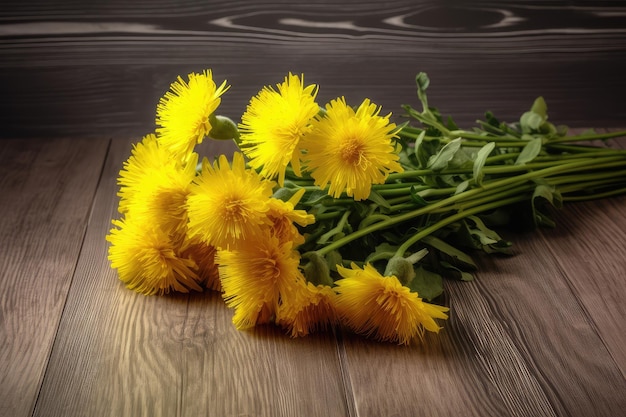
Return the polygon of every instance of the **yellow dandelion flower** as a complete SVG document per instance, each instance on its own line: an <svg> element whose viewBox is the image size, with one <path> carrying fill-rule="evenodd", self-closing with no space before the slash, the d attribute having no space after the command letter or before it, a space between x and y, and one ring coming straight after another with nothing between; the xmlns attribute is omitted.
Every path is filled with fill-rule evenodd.
<svg viewBox="0 0 626 417"><path fill-rule="evenodd" d="M250 166L256 169L260 169L263 176L270 179L275 179L278 175L278 183L282 186L284 182L286 166L290 163L296 174L300 176L300 163L298 145L303 135L309 131L312 118L319 112L319 107L315 101L318 89L317 85L304 86L304 79L290 73L283 83L277 84L276 89L265 86L250 102L242 117L242 121L239 125L240 133L240 143L243 151L250 160Z"/></svg>
<svg viewBox="0 0 626 417"><path fill-rule="evenodd" d="M303 279L297 280L297 290L290 296L284 298L277 312L277 323L289 331L291 337L298 337L307 335L318 330L325 330L337 323L337 313L335 305L336 293L331 287L322 285L315 285Z"/></svg>
<svg viewBox="0 0 626 417"><path fill-rule="evenodd" d="M258 235L269 222L266 215L268 209L268 202L272 194L273 183L262 178L256 172L246 169L242 154L236 152L233 157L232 168L223 154L213 166L204 161L202 171L193 184L188 199L188 232L190 236L196 236L209 245L225 249L236 247L239 242L247 239L251 239Z"/></svg>
<svg viewBox="0 0 626 417"><path fill-rule="evenodd" d="M315 219L313 215L308 213L304 210L296 210L295 207L306 190L300 189L287 201L283 201L279 199L273 198L269 200L269 209L267 213L267 217L271 222L272 233L279 238L280 241L293 241L294 247L304 243L304 239L297 228L294 224L295 223L301 226L306 226L314 223Z"/></svg>
<svg viewBox="0 0 626 417"><path fill-rule="evenodd" d="M213 114L221 102L221 95L229 88L224 81L218 88L214 82L211 70L206 70L199 74L190 72L187 83L179 76L176 82L172 83L169 90L160 100L157 106L157 119L156 117L158 139L162 147L168 150L174 157L185 159L194 148L198 144L208 135L212 127L208 117Z"/></svg>
<svg viewBox="0 0 626 417"><path fill-rule="evenodd" d="M243 241L236 250L219 250L216 257L225 301L228 306L235 309L233 321L237 329L245 329L260 324L268 323L275 314L281 297L287 298L293 292L297 281L303 278L298 268L299 262L299 255L297 251L293 250L291 242L281 243L276 237L267 236L256 240L251 239Z"/></svg>
<svg viewBox="0 0 626 417"><path fill-rule="evenodd" d="M109 248L109 258L112 268L117 269L120 280L129 288L147 295L160 294L166 294L171 291L186 292L193 290L201 291L201 287L197 283L199 278L194 271L195 263L178 255L179 250L158 225L153 222L134 219L126 217L120 220L113 220L114 227L106 238L111 244Z"/></svg>
<svg viewBox="0 0 626 417"><path fill-rule="evenodd" d="M123 164L123 166L119 173L118 182L120 189L117 195L120 197L119 208L120 213L126 213L130 202L134 199L135 194L143 189L146 181L150 181L150 178L153 173L161 170L168 170L177 169L178 163L172 159L170 154L158 146L157 140L154 134L149 134L144 137L141 142L134 144L129 157Z"/></svg>
<svg viewBox="0 0 626 417"><path fill-rule="evenodd" d="M136 183L137 189L124 206L134 218L146 218L157 223L174 241L182 241L186 236L188 219L187 210L187 200L192 182L196 176L197 154L193 152L186 164L164 164L158 169L154 168L145 171L140 181Z"/></svg>
<svg viewBox="0 0 626 417"><path fill-rule="evenodd" d="M306 168L315 180L315 184L323 188L330 184L328 193L337 199L343 192L357 200L367 199L371 191L371 184L383 184L390 172L403 172L394 143L396 125L388 120L391 115L379 116L380 108L366 99L361 104L356 111L347 105L343 97L330 102L326 107L326 115L315 119L310 132L303 138L301 145L306 151Z"/></svg>
<svg viewBox="0 0 626 417"><path fill-rule="evenodd" d="M367 263L363 269L352 263L352 270L338 265L338 271L343 278L336 282L338 295L336 300L338 311L342 320L356 332L379 340L396 342L400 344L407 344L416 336L422 336L425 330L437 333L440 329L434 319L447 319L448 308L423 302L418 294L403 286L395 276L384 277L372 266Z"/></svg>

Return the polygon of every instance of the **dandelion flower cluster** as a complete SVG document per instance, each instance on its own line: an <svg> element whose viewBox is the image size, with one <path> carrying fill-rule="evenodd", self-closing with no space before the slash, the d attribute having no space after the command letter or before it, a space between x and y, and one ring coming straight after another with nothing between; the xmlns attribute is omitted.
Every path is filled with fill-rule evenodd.
<svg viewBox="0 0 626 417"><path fill-rule="evenodd" d="M369 199L374 185L384 183L392 172L403 172L396 142L398 127L367 98L354 109L342 97L331 101L322 109L316 102L318 85L304 83L304 77L289 73L280 84L265 87L251 99L239 124L215 113L227 88L226 83L216 86L210 70L189 74L187 83L179 76L157 105L156 133L147 135L133 148L118 177L121 219L115 220L108 236L110 265L117 270L120 280L130 289L147 295L206 290L220 291L225 304L233 310L232 322L238 330L271 323L280 326L293 338L342 325L372 338L404 344L427 331L439 332L435 319L447 319L446 308L426 303L417 294L401 284L395 276L383 277L372 265L345 267L349 262L338 250L316 251L339 245L346 234L351 232L352 217L367 216L371 202L359 206L359 201ZM195 148L210 132L221 137L231 135L239 149L231 158L217 154L211 162L204 157L199 167ZM358 254L359 248L350 248L352 254Z"/></svg>
<svg viewBox="0 0 626 417"><path fill-rule="evenodd" d="M220 286L214 261L216 248L189 236L187 200L191 192L196 173L198 154L193 151L195 146L211 128L206 122L219 104L219 97L226 89L224 83L220 88L215 87L210 71L199 74L190 74L188 84L179 79L159 103L157 134L146 135L143 140L134 146L128 159L124 163L118 178L120 200L118 210L123 215L122 219L113 221L114 227L107 236L111 264L127 287L144 294L164 294L174 291L178 292L201 291L203 286L219 290Z"/></svg>

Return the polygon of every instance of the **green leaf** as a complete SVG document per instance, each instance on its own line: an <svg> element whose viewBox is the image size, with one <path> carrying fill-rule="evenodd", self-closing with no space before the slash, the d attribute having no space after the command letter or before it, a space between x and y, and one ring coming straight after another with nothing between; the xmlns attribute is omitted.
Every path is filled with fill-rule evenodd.
<svg viewBox="0 0 626 417"><path fill-rule="evenodd" d="M410 189L410 195L412 200L418 207L422 207L427 205L429 204L424 198L420 196L416 190L416 188L413 184Z"/></svg>
<svg viewBox="0 0 626 417"><path fill-rule="evenodd" d="M297 190L293 188L281 187L274 192L272 196L274 198L279 199L286 202L287 201L294 195Z"/></svg>
<svg viewBox="0 0 626 417"><path fill-rule="evenodd" d="M448 116L446 123L446 128L453 131L456 130L460 129L459 128L455 121L453 120L452 116Z"/></svg>
<svg viewBox="0 0 626 417"><path fill-rule="evenodd" d="M440 265L446 269L449 274L453 277L462 281L471 281L474 279L474 275L461 269L450 263L442 261Z"/></svg>
<svg viewBox="0 0 626 417"><path fill-rule="evenodd" d="M365 260L365 262L373 263L380 260L388 260L394 256L399 246L397 245L392 245L387 242L383 242L375 247L375 251L368 256Z"/></svg>
<svg viewBox="0 0 626 417"><path fill-rule="evenodd" d="M333 197L329 196L327 192L320 190L316 191L313 191L308 197L306 201L302 202L302 204L307 205L315 205L322 202L323 200L327 200L332 198Z"/></svg>
<svg viewBox="0 0 626 417"><path fill-rule="evenodd" d="M562 197L555 187L547 184L538 184L533 193L531 204L535 226L542 226L555 227L555 223L542 209L546 202L556 208L562 208Z"/></svg>
<svg viewBox="0 0 626 417"><path fill-rule="evenodd" d="M476 157L476 151L474 148L462 147L455 153L453 157L448 163L447 168L452 169L461 169L472 168L473 164Z"/></svg>
<svg viewBox="0 0 626 417"><path fill-rule="evenodd" d="M427 165L430 158L437 153L437 149L439 148L440 142L438 139L425 141L424 136L426 135L426 131L422 131L418 137L415 143L415 155L417 158L420 168L426 168Z"/></svg>
<svg viewBox="0 0 626 417"><path fill-rule="evenodd" d="M389 209L391 208L391 206L382 195L375 190L371 189L368 199L369 200L375 203L384 208Z"/></svg>
<svg viewBox="0 0 626 417"><path fill-rule="evenodd" d="M468 237L464 238L466 242L470 239L470 244L476 248L482 250L487 253L500 253L508 255L512 255L511 248L512 244L509 242L502 239L497 232L486 226L482 219L476 216L468 216L464 222L465 227L459 230L460 234L468 233Z"/></svg>
<svg viewBox="0 0 626 417"><path fill-rule="evenodd" d="M545 121L547 118L547 105L543 97L539 96L541 97L536 98L531 108L531 111L537 114L543 118Z"/></svg>
<svg viewBox="0 0 626 417"><path fill-rule="evenodd" d="M520 124L524 132L529 132L538 131L543 123L545 119L542 118L541 115L531 111L528 111L523 114L520 119Z"/></svg>
<svg viewBox="0 0 626 417"><path fill-rule="evenodd" d="M486 160L495 147L495 142L490 142L485 145L478 151L475 159L473 165L473 177L476 183L476 185L481 186L483 177L484 177L483 168L486 162Z"/></svg>
<svg viewBox="0 0 626 417"><path fill-rule="evenodd" d="M520 125L523 132L527 133L536 132L540 131L543 126L546 122L548 117L547 114L547 106L545 101L542 97L538 97L534 102L530 110L522 115L520 119Z"/></svg>
<svg viewBox="0 0 626 417"><path fill-rule="evenodd" d="M417 292L418 296L429 301L432 300L443 293L442 275L427 270L420 266L419 266L415 268L415 276L409 285L409 287L412 291Z"/></svg>
<svg viewBox="0 0 626 417"><path fill-rule="evenodd" d="M538 198L542 198L549 202L553 206L557 208L562 208L562 197L557 190L555 186L547 184L538 184L533 193L533 202Z"/></svg>
<svg viewBox="0 0 626 417"><path fill-rule="evenodd" d="M492 244L501 241L502 239L497 233L485 225L483 221L479 217L475 216L468 216L467 220L472 221L477 228L472 231L477 233L480 239L481 244L486 245Z"/></svg>
<svg viewBox="0 0 626 417"><path fill-rule="evenodd" d="M447 144L441 148L441 149L437 154L430 157L427 164L427 168L429 168L435 171L439 171L444 169L447 167L448 163L454 156L456 152L460 149L461 145L461 140L462 139L458 138L451 141Z"/></svg>
<svg viewBox="0 0 626 417"><path fill-rule="evenodd" d="M513 253L511 249L512 243L507 241L502 240L498 242L493 244L483 246L482 248L485 253L497 253L507 255L512 255Z"/></svg>
<svg viewBox="0 0 626 417"><path fill-rule="evenodd" d="M470 181L469 180L465 180L457 185L454 195L459 194L465 191L469 186Z"/></svg>
<svg viewBox="0 0 626 417"><path fill-rule="evenodd" d="M431 235L432 236L427 236L421 239L421 242L435 249L448 256L450 262L464 269L476 270L477 266L470 256L441 240Z"/></svg>
<svg viewBox="0 0 626 417"><path fill-rule="evenodd" d="M524 147L515 161L515 165L520 165L525 164L532 161L538 156L542 149L542 145L543 143L541 137L536 137L531 139Z"/></svg>
<svg viewBox="0 0 626 417"><path fill-rule="evenodd" d="M424 139L426 132L425 130L422 130L419 134L415 140L414 144L414 148L415 156L419 158L418 152L421 145Z"/></svg>

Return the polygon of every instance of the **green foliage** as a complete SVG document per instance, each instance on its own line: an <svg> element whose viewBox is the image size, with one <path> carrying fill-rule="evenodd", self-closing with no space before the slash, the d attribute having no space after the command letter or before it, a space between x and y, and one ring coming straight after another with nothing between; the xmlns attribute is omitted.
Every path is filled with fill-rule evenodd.
<svg viewBox="0 0 626 417"><path fill-rule="evenodd" d="M554 125L548 121L547 104L540 96L515 124L504 122L488 111L472 130L461 130L451 117L443 117L437 108L430 106L426 93L431 81L424 72L416 76L417 95L422 110L404 104L406 120L397 128L399 157L405 172L390 175L384 184L375 186L367 200L356 202L348 198L332 199L324 190L314 189L309 178L307 192L298 206L316 215L316 223L302 229L307 241L299 250L317 253L316 257L306 256L307 275L337 278L336 265L363 264L368 262L387 274L396 274L411 289L427 300L432 300L443 293L443 278L471 281L478 267L473 258L476 252L506 255L512 254L512 243L499 235L502 231L555 225L552 215L569 195L591 198L624 191L626 164L626 151L607 150L600 153L594 148L576 142L620 136L625 132L611 135L588 132L579 136L567 136L567 127ZM287 176L286 187L300 188L303 180ZM296 191L276 194L286 200Z"/></svg>

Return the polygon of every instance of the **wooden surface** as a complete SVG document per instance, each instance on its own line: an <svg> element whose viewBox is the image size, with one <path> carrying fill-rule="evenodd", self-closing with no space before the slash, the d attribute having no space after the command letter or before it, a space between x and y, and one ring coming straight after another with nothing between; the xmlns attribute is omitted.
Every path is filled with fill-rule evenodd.
<svg viewBox="0 0 626 417"><path fill-rule="evenodd" d="M124 288L108 265L105 236L116 213L116 176L134 141L153 130L156 102L177 75L208 68L234 86L224 97L221 112L237 119L249 99L264 85L279 82L288 71L303 73L308 81L320 84L320 102L342 95L352 102L368 97L398 115L402 104L416 102L413 78L419 70L431 75L430 102L468 128L488 108L507 121L519 116L539 94L547 99L551 121L577 127L622 127L626 125L626 8L619 1L476 1L470 7L454 1L324 2L179 1L91 2L6 0L0 4L0 318L0 417L70 416L622 416L626 407L626 197L567 205L557 216L557 228L525 234L507 233L517 254L509 258L479 256L480 271L474 283L446 281L446 301L452 313L442 332L408 348L378 343L338 332L291 339L270 326L240 333L231 324L232 313L215 293L146 298ZM229 147L222 143L207 143L203 152L216 155ZM610 143L625 148L625 140Z"/></svg>

